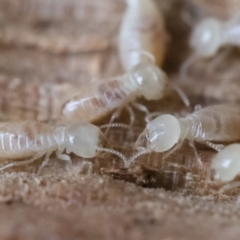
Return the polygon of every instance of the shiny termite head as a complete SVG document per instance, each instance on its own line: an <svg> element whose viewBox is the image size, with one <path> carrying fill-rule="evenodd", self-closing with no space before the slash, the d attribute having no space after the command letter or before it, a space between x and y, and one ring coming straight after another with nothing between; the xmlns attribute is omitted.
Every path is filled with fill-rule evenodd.
<svg viewBox="0 0 240 240"><path fill-rule="evenodd" d="M91 158L96 156L97 154L97 148L100 147L102 142L105 142L104 136L98 127L92 124L90 124L86 122L81 122L83 123L75 123L70 125L66 128L65 139L65 146L67 154L71 153L72 152L77 155L86 158Z"/></svg>
<svg viewBox="0 0 240 240"><path fill-rule="evenodd" d="M201 57L210 57L216 54L221 44L221 36L222 30L220 21L214 18L206 18L199 22L195 27L191 35L190 39L189 44L192 48L194 52L194 55Z"/></svg>
<svg viewBox="0 0 240 240"><path fill-rule="evenodd" d="M119 157L124 163L127 161L124 155L112 149L108 148L108 144L100 128L92 124L85 122L81 122L79 123L75 123L71 124L66 128L65 133L64 142L62 148L65 149L67 154L71 153L71 152L78 156L85 158L92 158L98 155L98 152L107 152L115 155ZM119 124L118 123L117 127L121 127L123 125Z"/></svg>
<svg viewBox="0 0 240 240"><path fill-rule="evenodd" d="M136 145L137 149L147 149L151 151L158 152L165 152L169 150L175 145L179 142L181 135L181 127L179 122L177 118L169 114L165 114L156 118L147 124L145 130L141 133L136 142Z"/></svg>
<svg viewBox="0 0 240 240"><path fill-rule="evenodd" d="M160 116L149 122L143 132L141 133L136 142L135 145L138 150L138 152L129 159L127 163L127 166L131 165L139 156L153 152L160 152L162 153L174 148L173 147L185 138L188 128L181 128L181 125L177 118L169 114L165 114Z"/></svg>
<svg viewBox="0 0 240 240"><path fill-rule="evenodd" d="M223 42L222 35L223 34L222 23L218 20L214 18L206 18L202 20L194 27L194 28L190 37L189 44L193 51L192 55L188 58L186 60L182 65L180 71L181 78L184 80L187 79L187 74L186 74L190 66L195 63L198 59L211 57L215 55L217 53Z"/></svg>
<svg viewBox="0 0 240 240"><path fill-rule="evenodd" d="M162 98L165 94L168 86L168 79L165 73L159 68L153 64L143 63L136 65L130 72L131 79L132 77L138 86L139 90L139 94L143 96L146 100L158 100Z"/></svg>
<svg viewBox="0 0 240 240"><path fill-rule="evenodd" d="M211 163L210 170L211 173L209 174L214 181L223 182L228 182L234 180L234 179L240 172L240 144L232 144L226 147L218 153L216 155L213 159Z"/></svg>

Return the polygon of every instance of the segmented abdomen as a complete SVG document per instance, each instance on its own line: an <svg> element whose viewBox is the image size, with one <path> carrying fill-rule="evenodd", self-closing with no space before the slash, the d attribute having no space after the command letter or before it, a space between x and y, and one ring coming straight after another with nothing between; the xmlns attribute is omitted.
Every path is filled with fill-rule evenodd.
<svg viewBox="0 0 240 240"><path fill-rule="evenodd" d="M199 140L206 140L216 142L232 142L240 140L240 107L235 105L217 105L215 106L210 106L202 109L194 113L194 114L198 116L202 126L202 132L201 136L197 136Z"/></svg>
<svg viewBox="0 0 240 240"><path fill-rule="evenodd" d="M51 150L55 150L57 146L56 140L54 139L53 132L53 128L45 124L39 122L31 121L25 121L21 122L0 123L0 158L9 159L19 159L27 157L31 157L42 150L43 154Z"/></svg>
<svg viewBox="0 0 240 240"><path fill-rule="evenodd" d="M123 76L115 79L111 79L103 82L94 87L95 86L88 87L85 89L81 89L78 94L77 94L63 106L62 113L65 119L72 121L82 121L93 122L103 117L115 109L125 104L129 99L134 92L134 88L131 87L131 83L126 86L124 78L126 75Z"/></svg>
<svg viewBox="0 0 240 240"><path fill-rule="evenodd" d="M148 52L154 56L156 65L160 65L163 61L165 55L166 43L166 33L164 27L164 23L163 18L161 13L158 9L154 1L148 0L140 0L136 1L128 1L127 11L123 17L123 20L120 28L119 41L118 46L122 64L125 70L130 70L134 66L144 61L149 60L143 53Z"/></svg>

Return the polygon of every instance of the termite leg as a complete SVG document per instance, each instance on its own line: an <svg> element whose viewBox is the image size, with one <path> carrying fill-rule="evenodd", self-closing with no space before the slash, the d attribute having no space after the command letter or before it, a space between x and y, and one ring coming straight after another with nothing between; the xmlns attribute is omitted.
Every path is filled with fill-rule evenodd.
<svg viewBox="0 0 240 240"><path fill-rule="evenodd" d="M183 141L181 141L178 143L171 149L164 154L162 158L163 162L162 165L164 166L165 159L167 158L176 151L182 147Z"/></svg>
<svg viewBox="0 0 240 240"><path fill-rule="evenodd" d="M192 65L198 60L198 57L195 55L193 55L189 57L185 60L180 69L180 78L182 81L186 81L187 77L188 79L188 75L187 73L189 69L191 66Z"/></svg>
<svg viewBox="0 0 240 240"><path fill-rule="evenodd" d="M69 155L61 153L64 151L58 149L56 152L56 154L57 158L64 161L68 161L70 169L72 169L72 161L70 157L69 156Z"/></svg>
<svg viewBox="0 0 240 240"><path fill-rule="evenodd" d="M128 111L130 118L130 124L129 122L130 127L130 131L128 133L130 137L130 139L133 139L134 136L132 127L135 120L135 115L131 107L132 106L127 105L126 108L127 112Z"/></svg>
<svg viewBox="0 0 240 240"><path fill-rule="evenodd" d="M172 86L172 87L177 93L183 102L186 107L190 107L190 102L188 98L184 92L183 93L182 89L177 86Z"/></svg>
<svg viewBox="0 0 240 240"><path fill-rule="evenodd" d="M37 173L38 176L41 174L42 170L49 162L50 158L49 158L52 152L53 151L49 151L45 156L45 158L38 170Z"/></svg>
<svg viewBox="0 0 240 240"><path fill-rule="evenodd" d="M37 153L37 154L28 160L15 162L10 163L0 168L0 171L4 170L8 168L10 168L16 166L20 166L30 164L32 163L43 156L46 153L42 151L42 152Z"/></svg>
<svg viewBox="0 0 240 240"><path fill-rule="evenodd" d="M148 114L147 114L145 118L146 123L148 123L156 117L160 116L162 113L163 112L153 112Z"/></svg>
<svg viewBox="0 0 240 240"><path fill-rule="evenodd" d="M145 115L145 121L147 121L147 116L150 114L148 108L145 106L139 103L133 102L130 104L138 110L145 113L146 117Z"/></svg>
<svg viewBox="0 0 240 240"><path fill-rule="evenodd" d="M119 117L121 113L124 106L123 104L122 106L121 106L118 108L116 110L112 115L110 120L109 122L110 126L114 121L115 119ZM107 134L108 135L110 128L111 127L108 127L105 132L104 134L106 138Z"/></svg>
<svg viewBox="0 0 240 240"><path fill-rule="evenodd" d="M130 124L129 122L130 127L132 127L134 123L135 119L135 115L131 107L132 106L127 105L129 106L126 106L126 110L128 111L130 119Z"/></svg>
<svg viewBox="0 0 240 240"><path fill-rule="evenodd" d="M193 150L196 160L198 164L201 168L203 167L203 163L202 163L201 159L198 154L195 146L193 142L194 141L189 141L189 145Z"/></svg>
<svg viewBox="0 0 240 240"><path fill-rule="evenodd" d="M218 152L224 148L224 145L222 144L216 144L209 141L206 141L206 145L215 150Z"/></svg>

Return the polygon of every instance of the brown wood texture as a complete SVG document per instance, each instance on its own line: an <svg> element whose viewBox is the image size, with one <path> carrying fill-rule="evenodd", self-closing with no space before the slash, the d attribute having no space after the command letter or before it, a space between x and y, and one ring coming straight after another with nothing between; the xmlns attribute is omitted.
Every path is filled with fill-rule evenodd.
<svg viewBox="0 0 240 240"><path fill-rule="evenodd" d="M237 189L220 194L218 190L220 186L212 183L206 184L206 176L211 159L215 152L198 145L197 147L205 168L198 170L192 149L186 144L163 162L161 154L142 155L130 169L124 169L122 163L115 157L103 153L94 159L88 160L73 156L73 167L69 168L65 163L52 157L49 165L45 168L40 176L35 175L42 159L33 164L0 172L0 239L109 239L131 239L135 240L146 239L181 239L186 240L199 239L239 239L240 231L240 215ZM27 119L36 119L48 122L58 118L62 102L86 84L93 84L106 78L122 73L116 49L118 29L125 6L124 1L118 0L18 0L0 0L0 120L5 121ZM188 70L186 79L179 79L179 68L190 53L187 40L191 28L181 19L182 12L189 11L194 20L199 18L198 11L204 11L208 14L223 6L224 10L218 10L219 16L224 12L231 12L233 1L221 0L222 5L209 0L195 0L190 3L183 0L156 0L157 5L164 15L169 36L168 51L164 67L176 84L180 85L190 98L193 107L198 104L203 106L221 102L239 102L239 96L239 53L234 49L222 57L224 49L214 58L195 62ZM136 120L134 128L130 131L119 129L112 129L107 137L111 145L128 156L135 153L134 142L144 126L143 115L136 111ZM183 116L193 111L193 108L185 108L176 93L172 92L159 102L148 102L141 100L151 111L157 111ZM124 112L119 121L129 122L128 115ZM1 159L2 166L7 163ZM103 118L102 122L109 121ZM209 11L205 11L205 5Z"/></svg>

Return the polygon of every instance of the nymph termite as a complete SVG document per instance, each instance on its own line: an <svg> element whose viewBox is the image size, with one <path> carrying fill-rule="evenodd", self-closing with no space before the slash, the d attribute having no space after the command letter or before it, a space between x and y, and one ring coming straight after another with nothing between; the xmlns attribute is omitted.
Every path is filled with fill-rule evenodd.
<svg viewBox="0 0 240 240"><path fill-rule="evenodd" d="M72 122L80 119L89 122L93 122L112 112L115 108L119 110L113 114L112 119L114 119L121 109L128 106L130 102L131 105L147 113L149 112L144 106L134 103L135 99L141 96L148 100L156 100L160 99L165 95L169 85L168 80L164 72L154 65L152 64L146 64L142 63L137 65L129 72L121 76L104 81L97 84L89 86L79 92L63 106L62 113L64 118L68 121Z"/></svg>
<svg viewBox="0 0 240 240"><path fill-rule="evenodd" d="M225 183L234 180L234 178L240 174L240 144L235 143L228 146L221 150L213 159L211 163L210 169L212 173L212 179L215 181L219 181Z"/></svg>
<svg viewBox="0 0 240 240"><path fill-rule="evenodd" d="M219 191L221 193L227 190L232 190L230 189L238 188L240 185L239 179L235 179L239 176L240 172L240 144L238 143L234 143L226 147L216 154L217 155L213 158L209 169L207 182L208 184L211 179L215 184L222 186ZM240 198L238 196L238 202Z"/></svg>
<svg viewBox="0 0 240 240"><path fill-rule="evenodd" d="M221 150L225 144L240 140L240 131L238 130L240 125L240 111L239 106L233 105L213 105L199 110L183 118L178 118L169 114L165 114L158 117L148 123L144 131L140 135L136 143L136 147L142 150L129 160L128 164L131 164L140 155L154 151L157 152L166 152L167 156L181 147L184 140L187 139L189 143L194 149L195 155L198 162L201 166L201 161L197 153L194 145L194 141L207 145L217 151Z"/></svg>
<svg viewBox="0 0 240 240"><path fill-rule="evenodd" d="M222 21L212 17L208 17L201 20L194 28L192 33L190 37L189 44L193 51L193 55L189 57L183 65L181 71L183 76L189 66L197 60L203 58L209 58L215 56L221 47L228 46L240 46L240 17L234 17L228 21Z"/></svg>
<svg viewBox="0 0 240 240"><path fill-rule="evenodd" d="M148 56L141 54L144 52L149 53L154 56L157 66L162 63L165 55L166 50L167 34L165 30L163 17L161 13L157 7L154 1L150 0L126 0L127 5L127 9L124 15L120 28L118 43L118 47L122 65L125 71L131 70L135 65L148 61Z"/></svg>
<svg viewBox="0 0 240 240"><path fill-rule="evenodd" d="M55 151L57 158L71 163L70 152L80 157L87 158L92 158L98 155L99 152L107 152L115 155L125 162L127 161L124 155L112 149L105 148L106 141L99 127L85 122L76 123L65 126L54 127L37 121L24 121L18 122L0 123L0 154L2 159L16 159L20 161L10 163L0 168L2 170L15 166L25 165L31 163L45 155L45 158L39 170L40 171L49 161L50 155ZM30 158L29 160L20 160L25 158Z"/></svg>

